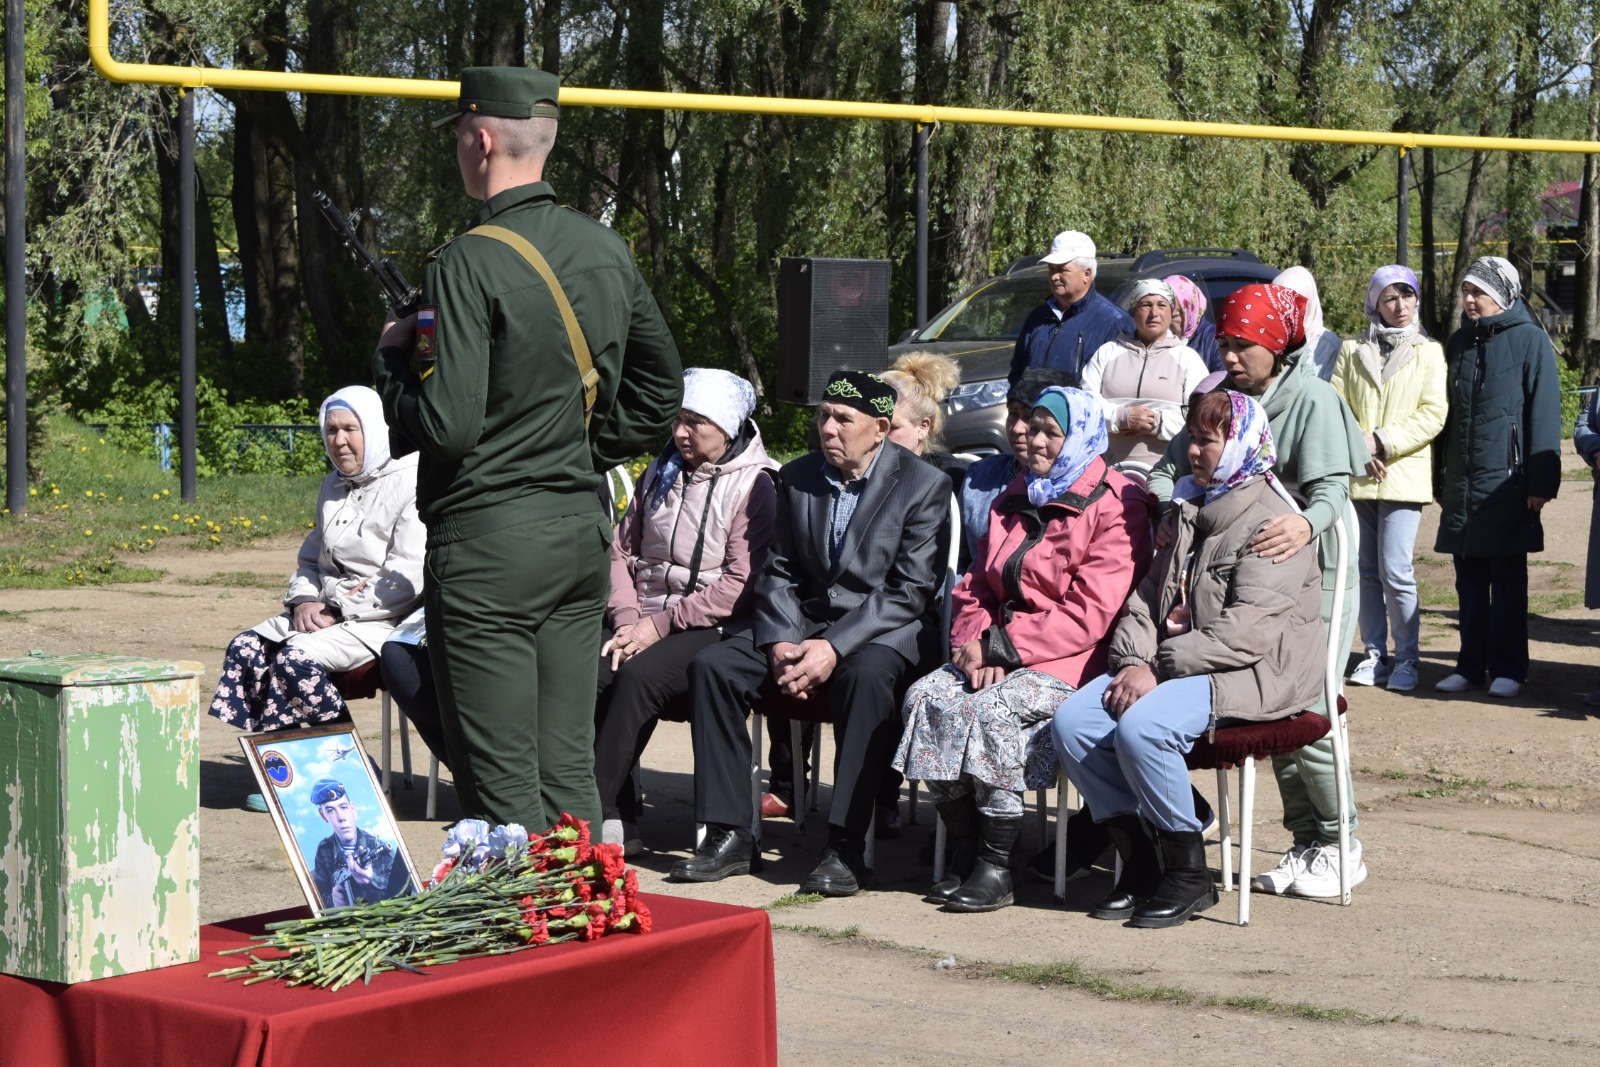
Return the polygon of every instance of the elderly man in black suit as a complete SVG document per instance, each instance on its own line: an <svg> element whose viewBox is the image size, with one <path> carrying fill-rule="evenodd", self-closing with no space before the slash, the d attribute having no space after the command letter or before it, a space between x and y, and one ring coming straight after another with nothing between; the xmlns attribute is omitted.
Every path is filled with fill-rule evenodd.
<svg viewBox="0 0 1600 1067"><path fill-rule="evenodd" d="M946 475L887 439L894 408L895 390L875 375L846 370L831 377L816 417L821 448L781 468L776 542L756 582L751 617L727 624L724 640L700 653L690 667L697 816L708 832L696 855L673 865L673 879L708 882L750 871L753 857L750 740L745 719L753 702L778 692L802 699L825 694L834 724L837 750L827 849L801 889L835 897L855 894L865 877L863 850L880 780L887 771L899 730L901 700L925 653L936 647L938 623L933 605L948 528L950 489Z"/></svg>

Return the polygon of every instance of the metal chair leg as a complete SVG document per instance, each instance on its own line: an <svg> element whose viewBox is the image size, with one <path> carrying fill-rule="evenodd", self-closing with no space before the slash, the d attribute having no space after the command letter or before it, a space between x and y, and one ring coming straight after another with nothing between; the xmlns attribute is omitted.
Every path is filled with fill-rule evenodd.
<svg viewBox="0 0 1600 1067"><path fill-rule="evenodd" d="M761 715L752 714L752 741L750 782L753 812L752 821L753 856L759 855L761 842L761 765L762 737L763 731Z"/></svg>
<svg viewBox="0 0 1600 1067"><path fill-rule="evenodd" d="M412 766L409 723L407 717L402 713L399 717L399 727L403 782L404 788L411 789L413 784L412 779ZM391 699L388 691L383 691L382 696L383 702L386 706L390 704Z"/></svg>
<svg viewBox="0 0 1600 1067"><path fill-rule="evenodd" d="M437 806L437 795L439 783L439 761L437 757L431 757L425 815L430 820L436 818Z"/></svg>
<svg viewBox="0 0 1600 1067"><path fill-rule="evenodd" d="M1247 756L1241 768L1240 833L1240 853L1239 870L1240 888L1239 925L1244 926L1249 923L1253 805L1256 772L1255 759Z"/></svg>
<svg viewBox="0 0 1600 1067"><path fill-rule="evenodd" d="M391 703L385 691L381 706L381 785L385 794L391 795Z"/></svg>
<svg viewBox="0 0 1600 1067"><path fill-rule="evenodd" d="M1220 868L1222 883L1222 891L1228 892L1233 890L1233 865L1228 773L1226 769L1218 768L1216 772L1217 776L1219 802L1217 812L1221 850Z"/></svg>
<svg viewBox="0 0 1600 1067"><path fill-rule="evenodd" d="M805 827L805 816L811 792L806 789L803 761L802 728L799 720L789 719L791 756L791 771L794 794L792 808L797 835L803 835Z"/></svg>
<svg viewBox="0 0 1600 1067"><path fill-rule="evenodd" d="M935 811L935 838L934 849L933 878L934 884L944 880L947 837L947 828L941 816Z"/></svg>
<svg viewBox="0 0 1600 1067"><path fill-rule="evenodd" d="M1073 788L1063 771L1058 771L1057 787L1058 791L1058 802L1056 815L1055 838L1056 848L1054 882L1054 899L1064 902L1066 875L1068 825L1067 811Z"/></svg>

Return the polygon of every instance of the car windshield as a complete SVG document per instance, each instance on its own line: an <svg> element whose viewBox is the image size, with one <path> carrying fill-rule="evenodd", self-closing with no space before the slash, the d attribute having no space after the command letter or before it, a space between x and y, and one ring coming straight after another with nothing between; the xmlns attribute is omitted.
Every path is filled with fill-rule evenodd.
<svg viewBox="0 0 1600 1067"><path fill-rule="evenodd" d="M918 339L925 341L1015 341L1027 314L1049 297L1048 285L1041 275L1030 277L1002 277L980 287L942 312L918 333Z"/></svg>

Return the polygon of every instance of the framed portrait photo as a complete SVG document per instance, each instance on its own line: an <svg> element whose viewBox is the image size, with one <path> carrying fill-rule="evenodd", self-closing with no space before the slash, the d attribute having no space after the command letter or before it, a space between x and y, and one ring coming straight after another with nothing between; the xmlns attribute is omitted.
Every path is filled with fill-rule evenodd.
<svg viewBox="0 0 1600 1067"><path fill-rule="evenodd" d="M239 739L247 761L255 776L301 887L315 915L330 908L417 894L421 883L372 766L352 723L330 727L287 730L246 735Z"/></svg>

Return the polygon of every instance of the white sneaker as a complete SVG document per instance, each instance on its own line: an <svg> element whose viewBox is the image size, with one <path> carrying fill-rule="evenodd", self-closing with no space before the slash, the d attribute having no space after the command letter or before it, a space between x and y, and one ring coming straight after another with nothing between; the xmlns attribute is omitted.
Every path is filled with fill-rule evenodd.
<svg viewBox="0 0 1600 1067"><path fill-rule="evenodd" d="M1252 881L1257 889L1279 895L1285 893L1300 875L1305 873L1305 856L1314 850L1315 846L1301 845L1297 843L1285 852L1275 868L1257 875Z"/></svg>
<svg viewBox="0 0 1600 1067"><path fill-rule="evenodd" d="M1502 698L1509 698L1517 696L1520 692L1521 683L1509 678L1494 678L1488 689L1488 694L1493 697Z"/></svg>
<svg viewBox="0 0 1600 1067"><path fill-rule="evenodd" d="M1434 687L1435 691L1443 693L1460 693L1472 688L1473 684L1464 676L1458 673L1453 673L1436 683Z"/></svg>
<svg viewBox="0 0 1600 1067"><path fill-rule="evenodd" d="M1398 692L1410 692L1416 688L1418 681L1418 670L1417 663L1412 660L1402 660L1397 662L1386 683L1388 690Z"/></svg>
<svg viewBox="0 0 1600 1067"><path fill-rule="evenodd" d="M634 856L643 851L642 839L639 835L636 826L621 819L607 819L602 824L602 843L622 845L624 856L629 857Z"/></svg>
<svg viewBox="0 0 1600 1067"><path fill-rule="evenodd" d="M1369 686L1380 684L1390 675L1390 669L1385 664L1381 653L1370 649L1364 658L1349 675L1348 680L1354 684Z"/></svg>
<svg viewBox="0 0 1600 1067"><path fill-rule="evenodd" d="M1305 853L1303 872L1295 878L1287 891L1291 895L1315 898L1333 898L1341 896L1339 877L1339 846L1332 843L1319 843ZM1352 838L1349 859L1351 888L1366 880L1367 870L1362 859L1362 847L1359 841Z"/></svg>

